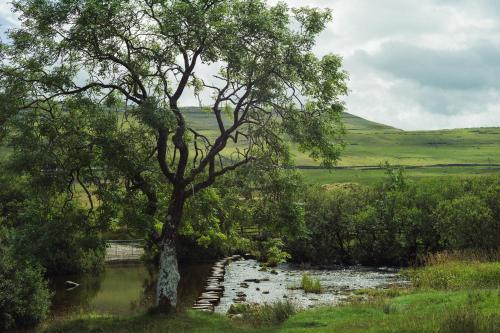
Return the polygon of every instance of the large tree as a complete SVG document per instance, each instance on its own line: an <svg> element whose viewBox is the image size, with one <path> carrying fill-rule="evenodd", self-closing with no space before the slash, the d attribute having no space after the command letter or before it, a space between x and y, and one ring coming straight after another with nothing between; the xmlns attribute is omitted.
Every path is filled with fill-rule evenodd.
<svg viewBox="0 0 500 333"><path fill-rule="evenodd" d="M51 119L73 107L105 111L112 101L120 100L124 111L138 123L148 127L154 134L154 140L149 148L164 179L164 191L168 192L169 198L162 230L158 237L160 256L156 303L164 311L176 306L179 276L176 253L176 238L186 200L213 184L217 178L241 166L263 158L279 157L286 152L286 141L290 140L328 167L335 163L342 145L340 115L344 107L338 96L345 95L347 75L341 68L341 59L333 54L318 58L311 52L317 36L331 18L330 11L311 8L288 8L283 2L271 7L264 0L13 0L13 7L20 19L20 27L9 31L9 41L1 45L2 118L30 111L49 113ZM204 131L206 126L190 121L188 112L179 105L188 93L199 98L203 111L212 115L217 128L216 133ZM157 209L158 199L140 168L134 167L133 185L140 188L148 199L151 215ZM127 150L127 159L135 152ZM200 71L214 74L201 76ZM138 154L145 155L143 146ZM118 153L114 158L125 158Z"/></svg>

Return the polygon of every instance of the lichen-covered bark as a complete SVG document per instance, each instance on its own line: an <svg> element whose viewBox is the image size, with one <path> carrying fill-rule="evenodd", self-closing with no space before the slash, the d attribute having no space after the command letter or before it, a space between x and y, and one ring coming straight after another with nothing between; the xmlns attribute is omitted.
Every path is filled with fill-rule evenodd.
<svg viewBox="0 0 500 333"><path fill-rule="evenodd" d="M177 304L177 289L180 278L177 259L175 243L171 240L167 240L162 243L159 266L159 273L157 285L156 305L161 312L169 312L174 310Z"/></svg>

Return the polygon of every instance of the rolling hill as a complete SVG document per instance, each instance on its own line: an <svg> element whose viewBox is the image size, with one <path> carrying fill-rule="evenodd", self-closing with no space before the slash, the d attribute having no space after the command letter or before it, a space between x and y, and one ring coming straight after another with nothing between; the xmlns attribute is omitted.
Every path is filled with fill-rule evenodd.
<svg viewBox="0 0 500 333"><path fill-rule="evenodd" d="M336 169L331 171L320 168L317 162L308 157L307 153L301 153L296 148L292 149L296 164L303 174L308 182L315 183L353 182L370 183L376 182L384 173L379 166L387 161L394 165L400 165L405 167L410 177L427 177L477 175L496 173L500 173L500 128L479 128L444 130L428 131L404 131L396 128L370 121L348 113L343 113L343 119L347 132L345 137L346 147ZM210 114L201 111L197 108L187 108L187 117L189 122L201 129L208 135L218 132L215 120Z"/></svg>
<svg viewBox="0 0 500 333"><path fill-rule="evenodd" d="M394 165L400 165L405 167L410 177L470 176L489 174L500 174L500 128L478 128L426 131L405 131L382 124L370 121L345 112L342 117L347 131L345 138L346 147L342 154L337 167L333 170L326 170L320 167L318 163L309 157L307 153L302 153L292 145L292 150L297 168L301 170L307 182L324 184L349 182L370 183L378 181L385 173L379 166L387 162ZM209 137L215 137L219 131L215 118L209 113L203 111L196 107L190 107L183 110L189 123ZM0 147L0 159L8 151L4 148Z"/></svg>

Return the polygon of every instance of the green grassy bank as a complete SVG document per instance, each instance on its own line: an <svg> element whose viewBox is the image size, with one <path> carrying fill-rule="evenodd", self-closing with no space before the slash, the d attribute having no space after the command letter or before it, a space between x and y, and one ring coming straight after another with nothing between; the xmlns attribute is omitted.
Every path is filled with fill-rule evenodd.
<svg viewBox="0 0 500 333"><path fill-rule="evenodd" d="M404 274L414 282L415 287L393 289L380 291L370 290L358 291L346 304L336 307L327 307L297 312L281 324L265 324L255 325L255 320L232 319L216 314L188 312L170 316L146 315L129 318L121 318L102 316L90 316L75 318L39 329L45 333L68 332L111 332L149 333L164 332L289 332L297 333L302 332L312 333L327 332L432 332L456 333L465 332L491 333L500 331L500 262L487 263L472 261L453 261L435 264L419 269L405 271Z"/></svg>

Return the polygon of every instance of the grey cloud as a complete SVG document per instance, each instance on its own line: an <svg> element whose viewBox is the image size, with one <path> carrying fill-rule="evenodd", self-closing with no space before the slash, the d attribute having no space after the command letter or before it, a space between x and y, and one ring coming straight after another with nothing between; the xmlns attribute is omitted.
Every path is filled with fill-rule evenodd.
<svg viewBox="0 0 500 333"><path fill-rule="evenodd" d="M486 41L472 43L461 50L440 50L421 47L402 42L390 42L383 44L380 50L374 54L370 54L364 51L360 51L354 56L356 61L368 64L380 71L391 74L398 78L414 81L424 86L448 90L478 90L500 87L500 48Z"/></svg>

